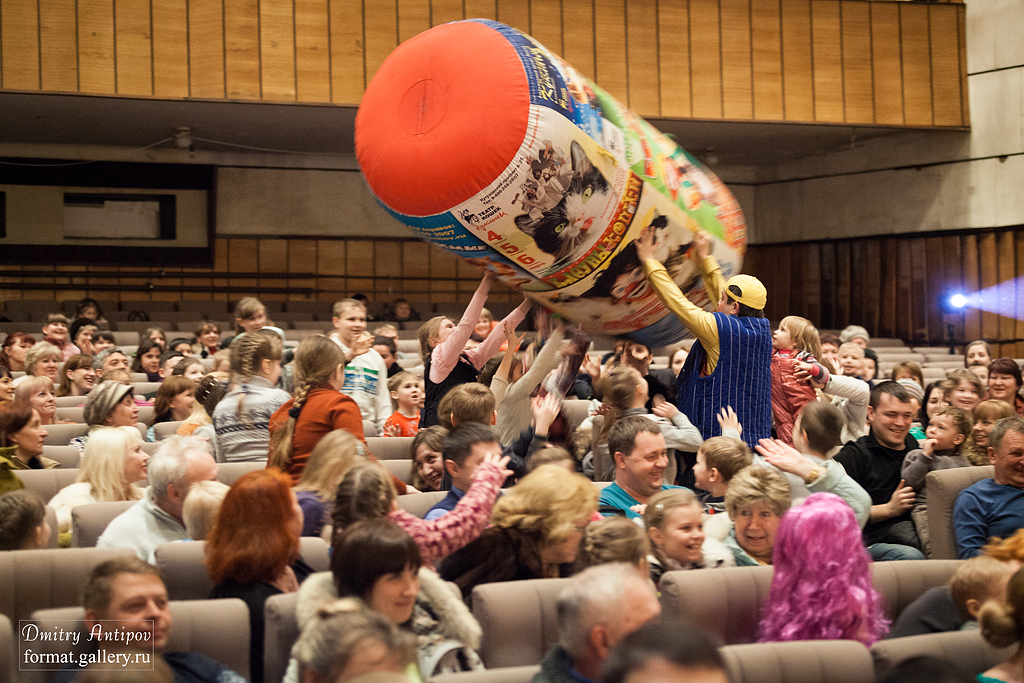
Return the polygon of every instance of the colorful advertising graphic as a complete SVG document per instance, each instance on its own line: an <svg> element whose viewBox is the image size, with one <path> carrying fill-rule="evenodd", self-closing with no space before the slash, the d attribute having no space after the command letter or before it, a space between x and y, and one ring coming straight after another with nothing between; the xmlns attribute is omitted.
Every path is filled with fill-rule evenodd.
<svg viewBox="0 0 1024 683"><path fill-rule="evenodd" d="M699 306L709 303L690 249L695 231L706 230L713 238L712 252L726 277L739 272L746 243L745 221L734 197L720 180L687 152L529 36L493 20L470 20L438 26L403 43L384 62L367 88L356 119L356 154L368 186L383 206L423 239L487 269L540 304L566 316L588 332L623 336L654 346L665 346L687 337L686 328L660 303L647 281L634 244L644 228L654 228L657 255L684 293Z"/></svg>

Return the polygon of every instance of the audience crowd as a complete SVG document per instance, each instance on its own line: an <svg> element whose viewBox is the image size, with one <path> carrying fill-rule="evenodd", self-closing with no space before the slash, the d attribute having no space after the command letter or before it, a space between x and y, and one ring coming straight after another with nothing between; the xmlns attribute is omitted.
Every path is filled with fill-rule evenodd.
<svg viewBox="0 0 1024 683"><path fill-rule="evenodd" d="M476 586L517 580L570 577L557 601L558 643L544 658L534 681L727 680L713 639L688 624L660 618L658 591L667 574L725 567L773 566L774 574L758 631L761 642L847 639L870 645L879 639L977 626L997 646L1019 643L1024 628L1024 427L1021 369L1013 358L994 358L983 340L964 347L964 366L927 385L919 364L900 361L885 378L867 330L853 325L838 336L818 332L807 319L787 315L774 331L762 312L770 292L753 276L723 277L702 232L691 253L716 311L701 311L683 295L654 255L653 236L645 232L636 248L652 290L695 336L692 346L667 349L665 368L654 365L655 349L622 340L603 359L580 330L539 310L531 316L537 332L516 333L533 305L527 300L499 321L484 306L494 277L486 274L458 322L440 315L418 326L419 359L399 351L397 325L369 323L365 301L353 296L333 304L333 331L291 344L255 297L238 302L232 337L206 322L189 338L170 339L160 328L148 328L131 354L115 345L98 303L85 299L73 320L54 313L40 329L6 335L0 351L0 548L11 551L72 544L72 509L101 502L129 505L101 532L97 547L131 549L137 557L100 563L90 574L84 591L85 625L151 620L148 633L174 681L232 681L242 677L203 655L166 649L172 624L166 587L154 564L159 545L201 541L214 598L241 598L250 611L249 676L263 681L265 604L274 594L297 593L298 637L285 681L343 681L374 671L423 682L436 674L480 670L481 628L470 611ZM938 530L929 528L927 484L930 472L991 464L993 473L961 491L951 517L960 564L950 584L927 591L891 624L872 582L871 562L928 559ZM25 488L18 471L62 466L45 455L48 432L64 428L63 415L84 427L69 443L81 452L77 480L46 501ZM330 570L317 573L302 555L304 536L330 543ZM981 680L1019 681L1024 649ZM385 438L409 452L406 461L378 461L373 444ZM400 299L380 322L421 321L408 301ZM255 463L229 486L216 481L223 463ZM404 509L412 496L429 498L420 517ZM56 527L47 523L45 505L54 508ZM57 680L77 680L69 668Z"/></svg>

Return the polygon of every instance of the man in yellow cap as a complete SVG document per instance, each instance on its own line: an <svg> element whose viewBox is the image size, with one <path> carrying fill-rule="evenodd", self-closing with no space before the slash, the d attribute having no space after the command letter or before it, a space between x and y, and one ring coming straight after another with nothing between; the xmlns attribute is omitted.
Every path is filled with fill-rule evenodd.
<svg viewBox="0 0 1024 683"><path fill-rule="evenodd" d="M772 339L770 325L763 312L767 295L765 288L758 279L748 275L737 275L724 282L718 262L710 255L711 238L704 230L696 233L692 252L710 300L717 303L717 313L704 312L684 296L663 265L654 256L654 232L647 227L636 242L638 255L652 288L665 305L697 337L677 381L677 406L701 432L705 439L722 434L717 417L722 408L733 407L743 428L742 438L752 448L763 438L771 437L771 370Z"/></svg>

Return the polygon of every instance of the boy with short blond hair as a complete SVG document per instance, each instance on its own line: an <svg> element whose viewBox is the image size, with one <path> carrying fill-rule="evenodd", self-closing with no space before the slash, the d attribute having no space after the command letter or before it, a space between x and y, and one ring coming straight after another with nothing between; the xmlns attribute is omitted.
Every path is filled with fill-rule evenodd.
<svg viewBox="0 0 1024 683"><path fill-rule="evenodd" d="M706 440L698 450L693 471L697 487L708 492L715 497L723 497L732 478L740 471L754 463L753 454L744 442L728 436L720 436ZM718 512L724 511L724 506L720 504L713 507Z"/></svg>
<svg viewBox="0 0 1024 683"><path fill-rule="evenodd" d="M358 406L363 419L375 423L377 433L381 433L385 422L393 412L390 395L387 385L387 369L380 354L372 348L373 337L366 333L366 308L360 301L353 299L341 299L334 304L332 322L336 330L329 337L343 349L346 358L345 379L341 392L352 398Z"/></svg>

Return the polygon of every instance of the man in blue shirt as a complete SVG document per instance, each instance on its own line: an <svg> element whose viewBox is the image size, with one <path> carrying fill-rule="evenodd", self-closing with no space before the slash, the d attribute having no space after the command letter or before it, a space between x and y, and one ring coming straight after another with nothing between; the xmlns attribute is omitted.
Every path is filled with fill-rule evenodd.
<svg viewBox="0 0 1024 683"><path fill-rule="evenodd" d="M1016 416L998 420L989 437L988 456L994 467L993 479L985 479L962 491L957 498L954 508L953 520L959 558L965 559L982 554L982 548L993 537L1006 538L1013 535L1018 529L1024 528L1024 419Z"/></svg>
<svg viewBox="0 0 1024 683"><path fill-rule="evenodd" d="M633 508L645 504L650 497L662 490L680 487L665 485L663 481L664 472L668 466L667 447L659 426L654 421L643 416L627 416L616 421L608 433L608 448L613 457L615 468L615 478L613 483L602 490L599 499L600 511L604 514L624 514L632 519L642 516Z"/></svg>
<svg viewBox="0 0 1024 683"><path fill-rule="evenodd" d="M445 469L450 476L452 484L447 496L432 507L425 516L426 521L438 519L454 509L471 485L476 470L488 455L502 456L502 447L494 433L484 425L472 421L455 426L442 444L442 453Z"/></svg>

